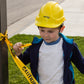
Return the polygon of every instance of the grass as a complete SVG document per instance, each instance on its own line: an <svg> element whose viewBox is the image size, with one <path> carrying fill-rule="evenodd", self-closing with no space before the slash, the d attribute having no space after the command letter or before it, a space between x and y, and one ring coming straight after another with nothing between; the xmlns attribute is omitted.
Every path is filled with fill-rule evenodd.
<svg viewBox="0 0 84 84"><path fill-rule="evenodd" d="M9 66L8 64L9 74L9 84L30 84L28 82L22 74L16 65L11 56L9 52L8 54L8 58ZM19 35L20 34L16 35L9 39L11 43L15 44L17 42L22 42L23 44L30 43L31 43L33 39L35 36L36 35L27 35L21 34ZM76 67L75 67L73 63L74 70L75 76L75 78L76 84L84 84L84 75L80 73ZM73 38L78 45L81 52L84 57L84 37L70 37L68 38ZM29 67L29 63L27 66ZM39 37L40 39L40 36L36 36ZM26 49L25 47L24 51Z"/></svg>

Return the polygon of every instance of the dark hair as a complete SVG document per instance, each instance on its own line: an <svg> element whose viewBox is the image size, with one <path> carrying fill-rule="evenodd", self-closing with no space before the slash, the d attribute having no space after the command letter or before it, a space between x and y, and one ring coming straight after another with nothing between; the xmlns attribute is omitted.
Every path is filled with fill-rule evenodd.
<svg viewBox="0 0 84 84"><path fill-rule="evenodd" d="M58 28L60 33L61 28L64 26L64 23L62 23Z"/></svg>
<svg viewBox="0 0 84 84"><path fill-rule="evenodd" d="M61 29L63 27L64 23L63 23L57 28Z"/></svg>

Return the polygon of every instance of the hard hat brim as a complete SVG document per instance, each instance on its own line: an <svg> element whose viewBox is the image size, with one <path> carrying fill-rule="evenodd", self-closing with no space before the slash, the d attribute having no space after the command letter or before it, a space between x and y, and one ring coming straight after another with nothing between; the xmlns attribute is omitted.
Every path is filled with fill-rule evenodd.
<svg viewBox="0 0 84 84"><path fill-rule="evenodd" d="M50 22L52 23L47 22L37 21L36 19L35 24L36 26L49 28L57 28L58 27L66 20L64 16L61 21L58 23L54 23Z"/></svg>

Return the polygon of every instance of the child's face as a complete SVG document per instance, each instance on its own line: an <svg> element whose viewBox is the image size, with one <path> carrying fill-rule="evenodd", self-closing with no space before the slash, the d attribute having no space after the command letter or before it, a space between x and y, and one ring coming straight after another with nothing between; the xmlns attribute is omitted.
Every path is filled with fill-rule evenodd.
<svg viewBox="0 0 84 84"><path fill-rule="evenodd" d="M57 28L45 28L39 27L39 31L42 38L48 43L56 41L59 37L59 29Z"/></svg>

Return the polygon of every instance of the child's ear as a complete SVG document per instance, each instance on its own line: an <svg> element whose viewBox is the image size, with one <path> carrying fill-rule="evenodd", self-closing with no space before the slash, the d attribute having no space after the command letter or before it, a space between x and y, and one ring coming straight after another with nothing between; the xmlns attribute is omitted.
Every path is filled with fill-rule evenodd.
<svg viewBox="0 0 84 84"><path fill-rule="evenodd" d="M62 28L61 26L60 33L62 33L65 27L64 25Z"/></svg>

